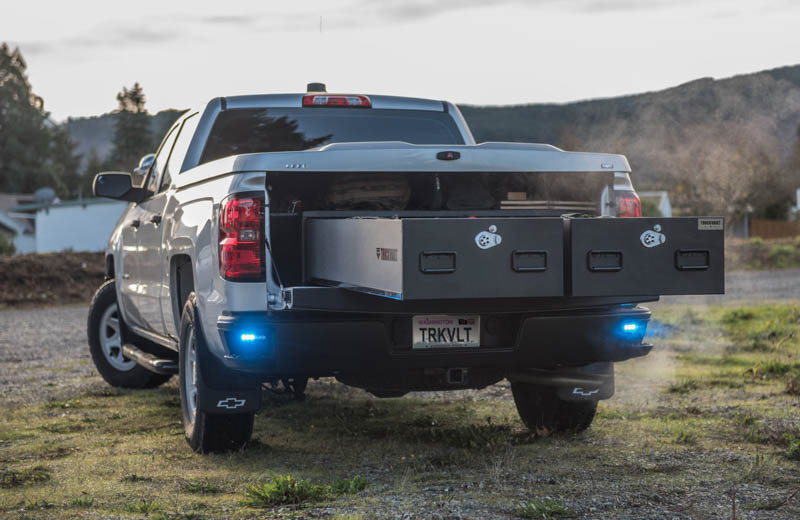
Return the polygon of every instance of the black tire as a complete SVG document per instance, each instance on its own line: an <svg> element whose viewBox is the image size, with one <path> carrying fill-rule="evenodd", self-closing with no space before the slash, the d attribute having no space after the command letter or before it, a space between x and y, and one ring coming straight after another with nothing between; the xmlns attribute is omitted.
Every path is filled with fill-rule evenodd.
<svg viewBox="0 0 800 520"><path fill-rule="evenodd" d="M104 351L100 336L106 333L106 326L102 325L103 317L112 307L117 305L116 291L114 279L105 282L96 292L90 305L87 323L87 333L90 353L93 361L99 373L106 382L115 387L132 388L155 388L169 380L171 376L154 373L140 366L131 363L118 352L116 356L131 365L122 369L112 365ZM136 344L136 339L124 324L121 314L117 310L116 317L118 325L118 333L121 339L120 346L126 342Z"/></svg>
<svg viewBox="0 0 800 520"><path fill-rule="evenodd" d="M193 371L196 384L196 392L194 400L194 412L190 410L190 398L187 394L187 359L192 348L196 355L206 350L203 344L203 336L196 324L198 323L195 293L190 293L184 306L181 320L179 362L180 391L182 415L186 440L194 452L201 453L235 451L243 448L250 439L253 430L254 412L219 414L211 414L200 409L197 405L204 387L201 378L201 371L196 369Z"/></svg>
<svg viewBox="0 0 800 520"><path fill-rule="evenodd" d="M592 400L584 401L566 401L559 398L555 387L538 385L520 382L512 382L511 387L516 407L521 418L531 432L536 433L545 433L580 432L585 430L592 424L597 408L597 401Z"/></svg>

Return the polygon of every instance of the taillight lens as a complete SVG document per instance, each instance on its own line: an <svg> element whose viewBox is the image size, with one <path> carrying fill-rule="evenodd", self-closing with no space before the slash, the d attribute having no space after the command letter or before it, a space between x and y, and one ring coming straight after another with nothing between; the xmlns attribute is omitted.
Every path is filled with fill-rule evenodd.
<svg viewBox="0 0 800 520"><path fill-rule="evenodd" d="M315 106L361 108L371 108L371 101L367 96L357 95L339 95L316 94L312 95L303 95L303 107L313 107Z"/></svg>
<svg viewBox="0 0 800 520"><path fill-rule="evenodd" d="M221 206L219 232L219 255L220 273L225 279L237 281L251 281L261 279L263 271L262 219L263 199L253 196L235 195L223 201Z"/></svg>
<svg viewBox="0 0 800 520"><path fill-rule="evenodd" d="M616 194L617 217L642 217L642 212L641 203L639 198L635 192L622 192Z"/></svg>

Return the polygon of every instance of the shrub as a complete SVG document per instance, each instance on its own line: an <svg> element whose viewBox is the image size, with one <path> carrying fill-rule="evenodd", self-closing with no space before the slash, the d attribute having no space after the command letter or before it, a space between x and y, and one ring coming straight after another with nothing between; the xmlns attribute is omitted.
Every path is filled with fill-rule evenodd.
<svg viewBox="0 0 800 520"><path fill-rule="evenodd" d="M4 234L0 232L0 256L6 255L10 256L15 254L16 250L14 243Z"/></svg>
<svg viewBox="0 0 800 520"><path fill-rule="evenodd" d="M792 433L784 433L784 439L787 443L787 447L785 453L786 457L792 460L800 460L800 435Z"/></svg>
<svg viewBox="0 0 800 520"><path fill-rule="evenodd" d="M795 250L793 246L780 244L772 247L768 254L768 258L775 267L781 268L788 267L791 265Z"/></svg>

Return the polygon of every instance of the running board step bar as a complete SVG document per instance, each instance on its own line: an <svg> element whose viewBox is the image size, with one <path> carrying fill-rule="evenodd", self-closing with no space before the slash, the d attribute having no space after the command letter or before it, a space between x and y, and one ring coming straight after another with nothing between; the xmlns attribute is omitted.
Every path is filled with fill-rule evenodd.
<svg viewBox="0 0 800 520"><path fill-rule="evenodd" d="M140 366L154 373L165 375L171 375L178 374L178 360L158 358L150 353L145 352L133 345L126 343L123 347L123 355L129 359L134 361Z"/></svg>

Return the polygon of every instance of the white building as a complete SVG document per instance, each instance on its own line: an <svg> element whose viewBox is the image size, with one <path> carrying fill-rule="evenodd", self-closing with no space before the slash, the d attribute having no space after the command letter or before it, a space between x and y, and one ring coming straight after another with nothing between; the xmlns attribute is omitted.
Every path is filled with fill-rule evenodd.
<svg viewBox="0 0 800 520"><path fill-rule="evenodd" d="M639 191L638 194L641 200L652 200L656 205L660 212L662 217L672 217L672 210L669 196L667 191Z"/></svg>
<svg viewBox="0 0 800 520"><path fill-rule="evenodd" d="M9 214L9 209L12 207L31 203L35 202L33 194L16 194L0 193L0 234L4 235L9 241L13 243L17 254L31 253L35 251L35 238L33 226L34 222L25 216L16 218Z"/></svg>
<svg viewBox="0 0 800 520"><path fill-rule="evenodd" d="M87 199L59 202L48 205L37 203L9 208L8 215L15 220L29 219L33 232L33 249L17 247L17 253L33 252L40 253L69 250L76 251L101 251L105 249L108 240L119 218L127 206L126 202L107 199Z"/></svg>

